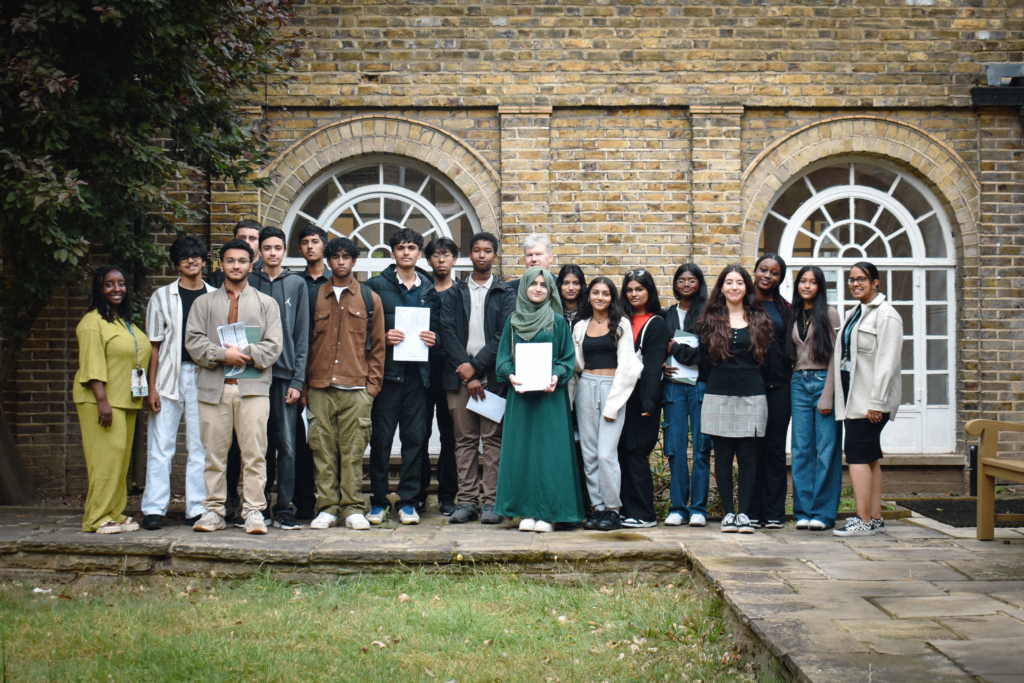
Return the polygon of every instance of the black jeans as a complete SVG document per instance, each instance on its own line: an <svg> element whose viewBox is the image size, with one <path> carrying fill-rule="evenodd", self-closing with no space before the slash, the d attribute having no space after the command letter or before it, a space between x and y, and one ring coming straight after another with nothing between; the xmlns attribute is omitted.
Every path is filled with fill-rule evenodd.
<svg viewBox="0 0 1024 683"><path fill-rule="evenodd" d="M783 521L785 517L785 507L788 484L786 460L786 440L792 411L790 383L767 390L768 416L765 437L758 438L757 469L754 497L748 515L753 519L761 521Z"/></svg>
<svg viewBox="0 0 1024 683"><path fill-rule="evenodd" d="M733 480L733 463L734 455L739 468L738 483L739 513L748 515L754 494L757 463L757 437L736 438L711 435L715 459L715 476L719 497L726 514L734 513Z"/></svg>
<svg viewBox="0 0 1024 683"><path fill-rule="evenodd" d="M315 465L312 451L308 443L306 428L301 416L301 409L295 424L295 483L293 500L296 510L296 516L300 519L311 519L315 517L316 490L315 477Z"/></svg>
<svg viewBox="0 0 1024 683"><path fill-rule="evenodd" d="M632 518L644 521L658 521L654 505L654 490L649 458L651 450L643 448L628 449L620 442L618 449L618 457L621 475L621 486L620 493L621 505L620 514L623 519Z"/></svg>
<svg viewBox="0 0 1024 683"><path fill-rule="evenodd" d="M387 497L389 490L388 471L393 440L397 428L399 432L402 462L398 484L399 507L415 506L421 492L422 482L421 466L423 449L429 429L426 419L427 392L418 369L406 370L404 382L384 380L382 389L374 400L371 415L372 433L370 443L370 463L371 507L388 507L390 503Z"/></svg>
<svg viewBox="0 0 1024 683"><path fill-rule="evenodd" d="M241 514L241 498L238 489L241 473L241 457L236 434L232 434L232 442L227 455L226 477L227 487L227 497L225 502L226 512L226 519L230 520Z"/></svg>
<svg viewBox="0 0 1024 683"><path fill-rule="evenodd" d="M455 444L454 423L448 408L447 394L443 386L443 375L431 376L431 387L426 389L426 433L421 452L421 490L417 502L425 502L431 478L431 469L428 450L433 420L436 415L441 445L435 474L438 485L437 497L440 504L455 504L458 488L458 472L455 459Z"/></svg>
<svg viewBox="0 0 1024 683"><path fill-rule="evenodd" d="M291 511L295 485L295 463L296 459L295 442L296 423L299 415L299 403L286 404L286 398L290 381L274 377L270 389L270 409L267 427L266 480L264 491L268 504L275 479L277 486L277 499L273 507L274 513L285 510Z"/></svg>

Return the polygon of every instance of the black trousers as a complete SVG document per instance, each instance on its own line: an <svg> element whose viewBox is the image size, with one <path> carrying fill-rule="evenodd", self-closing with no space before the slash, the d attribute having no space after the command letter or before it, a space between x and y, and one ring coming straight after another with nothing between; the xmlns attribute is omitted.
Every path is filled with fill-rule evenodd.
<svg viewBox="0 0 1024 683"><path fill-rule="evenodd" d="M750 508L754 494L757 463L757 437L736 438L711 435L715 457L715 476L719 497L726 514L734 513L733 478L733 462L734 456L739 468L738 483L739 513L750 515Z"/></svg>
<svg viewBox="0 0 1024 683"><path fill-rule="evenodd" d="M226 472L227 496L225 504L226 510L226 519L231 520L238 516L241 511L241 500L238 488L241 475L241 457L236 434L233 433L231 446L228 450Z"/></svg>
<svg viewBox="0 0 1024 683"><path fill-rule="evenodd" d="M785 507L788 484L786 460L786 440L792 412L790 384L767 390L768 416L765 436L758 439L757 469L754 498L748 514L752 520L767 521L783 521L785 517Z"/></svg>
<svg viewBox="0 0 1024 683"><path fill-rule="evenodd" d="M422 457L424 444L428 438L429 426L426 421L427 392L418 369L405 372L405 380L401 382L384 380L382 389L374 400L371 412L372 433L370 443L370 463L371 507L387 507L391 504L387 497L389 492L388 470L393 441L397 428L401 445L401 465L398 489L399 507L415 506L420 495L422 484Z"/></svg>
<svg viewBox="0 0 1024 683"><path fill-rule="evenodd" d="M426 389L426 437L423 442L421 454L421 491L417 501L425 504L432 474L428 450L435 414L439 431L441 448L434 474L438 483L437 497L440 504L454 504L458 490L458 472L455 459L455 443L454 422L448 409L447 394L443 387L442 376L431 377L431 387Z"/></svg>
<svg viewBox="0 0 1024 683"><path fill-rule="evenodd" d="M308 443L305 424L301 418L301 409L295 425L295 486L293 500L296 510L296 516L300 519L311 519L315 517L316 488L315 481L315 466L312 451Z"/></svg>
<svg viewBox="0 0 1024 683"><path fill-rule="evenodd" d="M620 493L621 505L620 514L623 519L632 518L644 521L658 521L654 505L654 489L649 457L652 449L640 448L628 448L620 441L618 449L618 458L621 475L621 486Z"/></svg>
<svg viewBox="0 0 1024 683"><path fill-rule="evenodd" d="M271 493L276 480L277 490L277 498L272 511L291 510L295 484L295 426L299 416L299 403L286 404L286 399L290 381L273 377L270 392L270 409L267 427L266 480L264 491L268 505L271 498Z"/></svg>

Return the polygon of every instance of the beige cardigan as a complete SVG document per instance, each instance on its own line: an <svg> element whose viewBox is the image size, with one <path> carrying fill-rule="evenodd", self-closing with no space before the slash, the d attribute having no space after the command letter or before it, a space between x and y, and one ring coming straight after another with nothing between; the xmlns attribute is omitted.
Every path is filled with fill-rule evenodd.
<svg viewBox="0 0 1024 683"><path fill-rule="evenodd" d="M619 411L627 402L644 368L643 364L636 355L631 324L628 318L624 317L619 322L620 335L617 344L617 366L611 389L601 414L610 420L615 420ZM585 368L585 361L582 346L590 319L579 320L573 329L573 337L576 355L576 369L572 380L576 381ZM575 402L576 384L570 387L570 396Z"/></svg>
<svg viewBox="0 0 1024 683"><path fill-rule="evenodd" d="M797 321L792 330L792 334L796 355L794 367L794 372L807 369L827 370L825 383L817 406L817 410L832 410L834 402L835 370L830 360L818 361L811 359L811 350L814 346L817 331L812 323L807 330L806 340L801 340L797 328L800 323L800 317L801 311L795 311L792 315L797 316ZM833 340L834 356L836 335L840 322L838 313L834 307L828 305L828 317L832 329L828 331Z"/></svg>
<svg viewBox="0 0 1024 683"><path fill-rule="evenodd" d="M850 338L851 357L850 386L849 396L844 396L841 381L835 381L836 420L865 419L869 409L889 414L894 421L902 398L901 361L903 341L903 322L899 315L883 294L879 294L865 306L860 319L853 327ZM857 309L852 307L848 312L837 338L836 351L833 356L834 373L839 377L841 358L842 331Z"/></svg>

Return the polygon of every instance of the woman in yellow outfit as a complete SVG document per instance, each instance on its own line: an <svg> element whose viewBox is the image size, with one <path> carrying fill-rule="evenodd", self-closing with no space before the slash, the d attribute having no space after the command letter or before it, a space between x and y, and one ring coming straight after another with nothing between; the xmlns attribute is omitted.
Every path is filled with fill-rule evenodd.
<svg viewBox="0 0 1024 683"><path fill-rule="evenodd" d="M140 328L130 323L131 303L125 272L117 266L104 266L98 270L93 280L91 306L75 330L79 345L79 367L73 385L73 398L79 415L89 485L82 527L83 531L107 534L138 530L139 524L123 514L127 501L126 477L131 455L137 412L142 406L148 386L143 369L148 367L152 349L149 339Z"/></svg>

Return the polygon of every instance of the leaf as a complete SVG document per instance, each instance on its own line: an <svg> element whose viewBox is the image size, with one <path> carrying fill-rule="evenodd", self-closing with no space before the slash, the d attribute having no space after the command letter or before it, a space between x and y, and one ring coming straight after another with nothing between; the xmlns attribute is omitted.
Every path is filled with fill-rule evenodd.
<svg viewBox="0 0 1024 683"><path fill-rule="evenodd" d="M378 647L381 649L387 648L387 644L381 641L377 640L375 640L370 644Z"/></svg>
<svg viewBox="0 0 1024 683"><path fill-rule="evenodd" d="M410 596L404 593L398 596L398 601L401 603L406 603L410 601L411 600Z"/></svg>

